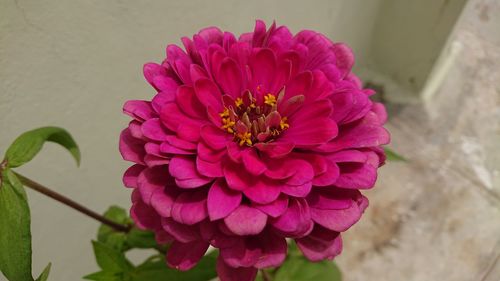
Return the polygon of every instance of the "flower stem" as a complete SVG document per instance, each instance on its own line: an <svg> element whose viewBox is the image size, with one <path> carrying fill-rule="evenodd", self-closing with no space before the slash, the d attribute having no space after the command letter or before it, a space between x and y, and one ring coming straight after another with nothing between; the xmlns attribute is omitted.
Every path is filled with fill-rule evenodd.
<svg viewBox="0 0 500 281"><path fill-rule="evenodd" d="M111 227L117 231L123 232L127 232L130 230L130 226L117 223L99 214L76 202L46 187L18 173L14 172L17 177L19 178L23 185L39 192L84 214L102 223Z"/></svg>

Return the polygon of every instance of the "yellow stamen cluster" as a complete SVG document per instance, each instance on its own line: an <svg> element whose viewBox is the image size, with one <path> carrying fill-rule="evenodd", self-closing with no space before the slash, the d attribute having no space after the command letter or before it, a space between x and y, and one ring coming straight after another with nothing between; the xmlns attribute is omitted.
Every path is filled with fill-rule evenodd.
<svg viewBox="0 0 500 281"><path fill-rule="evenodd" d="M283 117L280 122L280 128L283 130L285 130L289 128L289 124L287 122L287 117Z"/></svg>
<svg viewBox="0 0 500 281"><path fill-rule="evenodd" d="M234 104L226 106L219 114L221 118L221 128L234 136L234 141L241 146L245 145L250 146L258 142L267 142L271 141L285 130L289 128L286 117L281 117L277 111L277 103L279 98L270 92L264 96L264 100L262 105L258 105L256 100L248 91L247 96L234 99ZM277 117L281 119L276 120Z"/></svg>
<svg viewBox="0 0 500 281"><path fill-rule="evenodd" d="M235 101L235 105L239 108L243 105L243 99L241 98L237 98Z"/></svg>
<svg viewBox="0 0 500 281"><path fill-rule="evenodd" d="M240 133L236 134L236 136L239 140L239 145L242 146L245 144L249 146L253 145L252 144L251 136L252 136L250 132L245 132L247 133Z"/></svg>
<svg viewBox="0 0 500 281"><path fill-rule="evenodd" d="M275 96L272 94L270 93L265 96L264 97L264 103L268 105L273 106L275 105L277 101Z"/></svg>
<svg viewBox="0 0 500 281"><path fill-rule="evenodd" d="M235 126L235 122L231 120L228 118L223 118L222 120L223 124L222 128L226 129L229 133L234 133L234 131L233 127Z"/></svg>

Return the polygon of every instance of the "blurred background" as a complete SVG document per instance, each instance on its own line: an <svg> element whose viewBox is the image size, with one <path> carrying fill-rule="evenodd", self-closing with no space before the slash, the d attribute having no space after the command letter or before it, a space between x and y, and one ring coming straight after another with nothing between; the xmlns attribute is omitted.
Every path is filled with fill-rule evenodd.
<svg viewBox="0 0 500 281"><path fill-rule="evenodd" d="M150 99L154 92L141 75L144 62L164 60L166 44L180 44L180 36L190 36L203 27L214 25L237 34L252 30L256 18L288 26L295 32L304 29L314 29L337 41L345 42L353 48L357 59L355 70L368 85L379 92L378 98L387 104L390 115L389 128L392 133L392 148L407 158L407 162L391 162L380 170L380 179L375 189L368 192L371 204L364 218L344 236L344 253L337 260L346 281L379 280L500 280L500 32L500 0L408 0L222 1L148 1L116 0L56 1L0 0L0 151L2 155L15 137L24 131L46 125L55 125L69 129L79 144L83 155L81 167L77 168L69 155L57 146L49 144L34 161L20 169L21 173L99 212L113 204L129 207L129 190L122 187L121 176L128 164L122 161L117 148L119 134L130 119L121 113L122 104L128 99ZM32 215L34 272L40 272L49 260L53 263L51 280L76 280L97 269L90 244L96 233L98 224L82 215L28 189Z"/></svg>

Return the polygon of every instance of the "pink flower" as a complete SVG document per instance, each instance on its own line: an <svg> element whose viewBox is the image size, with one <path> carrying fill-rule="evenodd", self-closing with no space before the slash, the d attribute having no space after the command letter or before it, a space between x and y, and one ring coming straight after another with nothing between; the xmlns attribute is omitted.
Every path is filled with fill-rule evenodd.
<svg viewBox="0 0 500 281"><path fill-rule="evenodd" d="M363 88L360 81L351 71L354 61L353 53L346 45L332 42L320 33L306 30L293 35L285 26L267 28L262 21L257 21L254 32L242 34L238 40L233 34L211 27L202 30L191 38L181 38L185 50L175 45L167 46L167 58L161 64L149 63L144 66L144 77L158 92L151 101L126 101L124 112L134 118L120 136L120 150L124 159L136 163L126 171L123 179L125 186L133 188L131 216L139 227L155 231L159 243L173 242L166 258L169 266L182 270L189 270L200 260L210 245L220 250L217 268L221 280L253 280L258 269L278 266L285 260L287 249L286 237L294 239L302 253L312 261L331 259L342 251L341 233L358 222L369 201L358 190L373 188L376 180L378 167L384 163L385 155L380 146L389 142L389 134L383 127L387 117L384 106L368 99L375 92Z"/></svg>

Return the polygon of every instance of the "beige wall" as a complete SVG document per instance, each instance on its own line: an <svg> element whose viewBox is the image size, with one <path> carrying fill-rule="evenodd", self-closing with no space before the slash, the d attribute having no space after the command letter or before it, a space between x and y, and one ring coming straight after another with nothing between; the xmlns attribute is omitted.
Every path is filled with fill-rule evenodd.
<svg viewBox="0 0 500 281"><path fill-rule="evenodd" d="M300 1L148 1L120 0L56 1L0 0L0 151L2 155L14 137L25 130L46 125L57 125L68 129L80 144L83 156L81 168L77 168L68 154L50 143L33 162L19 170L24 174L101 212L112 204L129 206L129 191L121 186L121 174L127 165L121 159L117 149L118 135L129 119L121 114L122 103L129 99L147 99L153 96L153 89L145 83L141 71L144 62L162 60L166 43L179 43L181 36L193 34L199 29L208 25L217 25L225 29L238 33L252 29L256 17L270 21L275 18L280 24L288 25L295 31L304 28L315 29L325 33L335 40L345 41L352 45L362 61L366 53L363 48L369 39L379 1L344 1L340 0ZM33 217L34 271L38 273L49 261L53 262L52 280L77 280L83 275L96 270L90 243L97 229L97 223L40 195L28 191Z"/></svg>

